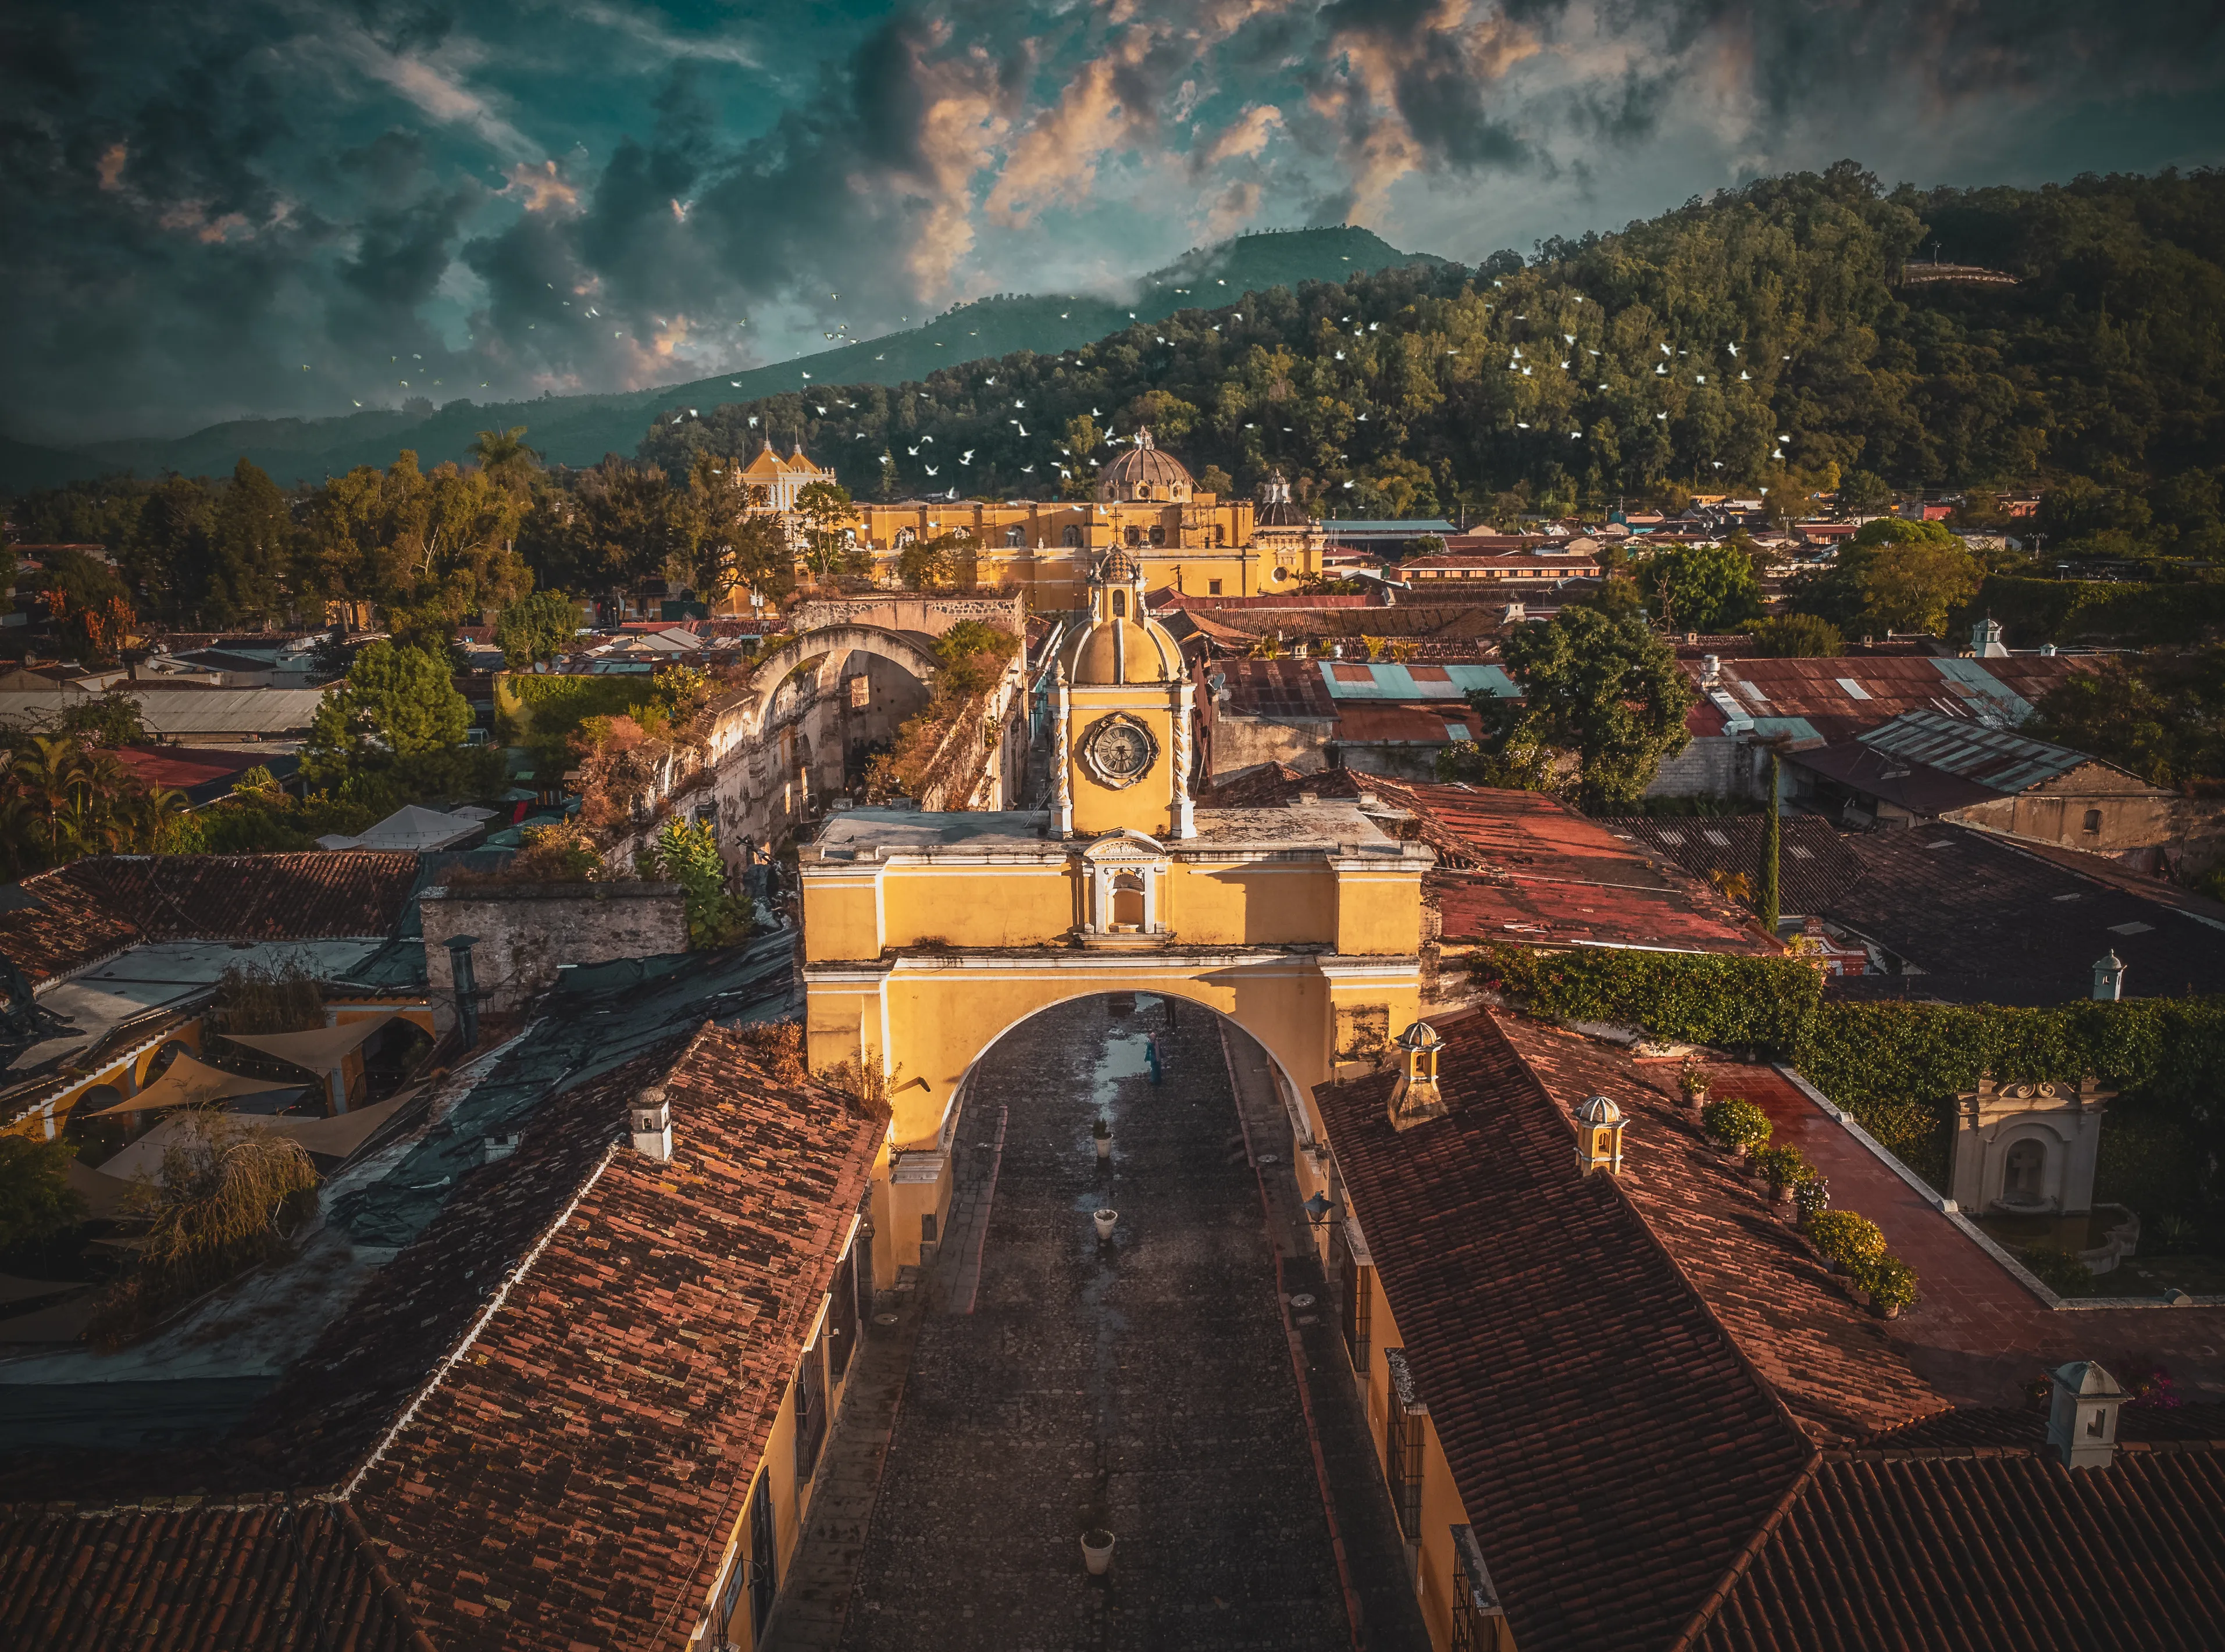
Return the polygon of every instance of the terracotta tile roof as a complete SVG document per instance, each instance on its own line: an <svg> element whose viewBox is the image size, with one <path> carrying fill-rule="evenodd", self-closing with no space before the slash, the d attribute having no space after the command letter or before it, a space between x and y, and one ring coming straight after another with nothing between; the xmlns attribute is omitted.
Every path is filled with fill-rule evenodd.
<svg viewBox="0 0 2225 1652"><path fill-rule="evenodd" d="M2023 1004L2070 1003L2091 997L2091 965L2112 949L2127 965L2124 991L2133 997L2225 991L2225 933L2181 902L2152 899L2126 881L1969 827L1934 823L1848 836L1844 840L1862 873L1823 909L1823 915L1924 972L1833 980L1831 993L1859 997L1909 997Z"/></svg>
<svg viewBox="0 0 2225 1652"><path fill-rule="evenodd" d="M155 1652L220 1648L231 1652L428 1652L353 1519L343 1505L274 1497L234 1503L81 1510L67 1506L0 1506L0 1643L50 1652L88 1652L128 1645Z"/></svg>
<svg viewBox="0 0 2225 1652"><path fill-rule="evenodd" d="M2025 1652L2118 1648L2154 1652L2217 1647L2225 1604L2225 1453L2120 1449L2108 1469L2072 1472L2041 1452L1907 1458L1868 1453L1828 1460L1692 1645L1715 1652L1851 1652L1952 1647L1975 1652Z"/></svg>
<svg viewBox="0 0 2225 1652"><path fill-rule="evenodd" d="M1400 1134L1391 1130L1385 1110L1393 1079L1387 1074L1315 1090L1331 1146L1433 1423L1522 1649L1656 1647L1670 1643L1807 1471L1815 1453L1791 1416L1751 1368L1612 1180L1577 1174L1570 1126L1490 1016L1446 1022L1441 1077L1450 1115Z"/></svg>
<svg viewBox="0 0 2225 1652"><path fill-rule="evenodd" d="M1615 945L1664 950L1769 955L1779 950L1735 904L1672 862L1651 858L1627 838L1539 794L1448 785L1413 785L1385 781L1373 786L1385 799L1413 810L1423 823L1417 835L1439 851L1440 868L1429 879L1446 941L1512 941L1540 946Z"/></svg>
<svg viewBox="0 0 2225 1652"><path fill-rule="evenodd" d="M1517 1016L1501 1016L1501 1033L1526 1067L1569 1115L1589 1096L1606 1093L1620 1106L1627 1121L1623 1187L1648 1225L1763 1377L1818 1439L1853 1439L1937 1415L1947 1405L1894 1347L1883 1325L1830 1286L1827 1271L1784 1224L1769 1216L1761 1197L1702 1141L1683 1111L1674 1065L1637 1060L1624 1048ZM1715 1062L1708 1068L1714 1093L1812 1109L1812 1104L1772 1067Z"/></svg>
<svg viewBox="0 0 2225 1652"><path fill-rule="evenodd" d="M515 1155L479 1174L500 1177L500 1191L447 1212L268 1402L315 1416L294 1448L303 1471L338 1469L360 1457L480 1313L485 1299L454 1263L467 1256L493 1281L547 1234L547 1245L366 1475L353 1501L416 1617L442 1643L481 1641L498 1623L505 1647L643 1646L683 1639L700 1615L770 1427L865 1190L881 1130L821 1086L776 1081L738 1032L707 1027L678 1052L637 1060L555 1099ZM631 1092L659 1080L669 1092L676 1152L662 1164L611 1144ZM337 1388L357 1391L338 1405L318 1402Z"/></svg>
<svg viewBox="0 0 2225 1652"><path fill-rule="evenodd" d="M1758 902L1764 881L1765 817L1759 813L1732 816L1606 818L1600 824L1629 838L1646 852L1670 860L1703 879L1715 872L1745 876ZM1782 816L1779 859L1780 911L1806 915L1827 911L1833 899L1861 876L1861 865L1829 821L1814 815Z"/></svg>
<svg viewBox="0 0 2225 1652"><path fill-rule="evenodd" d="M1224 678L1229 698L1226 707L1214 704L1213 712L1277 718L1314 718L1330 722L1337 714L1314 661L1291 659L1258 659L1231 658L1214 663L1212 671Z"/></svg>
<svg viewBox="0 0 2225 1652"><path fill-rule="evenodd" d="M1911 1363L1943 1339L2032 1375L2067 1358L2066 1339L2128 1370L2136 1348L2162 1348L2173 1371L2205 1376L2180 1352L2215 1340L2190 1314L2048 1313L2025 1293L1994 1294L1981 1325L1954 1306L1971 1285L1844 1161L1816 1159L1917 1263L1927 1298L1890 1326L1854 1311L1761 1204L1683 1124L1670 1095L1674 1069L1556 1028L1487 1014L1442 1021L1440 1073L1450 1116L1398 1135L1385 1118L1391 1076L1315 1089L1332 1149L1417 1381L1521 1647L1690 1646L1730 1652L2214 1647L2225 1613L2225 1403L2126 1407L2112 1467L2070 1474L2044 1444L2044 1415L2013 1405L1947 1406ZM1576 1175L1568 1108L1595 1092L1615 1099L1626 1118L1623 1174L1613 1180ZM1711 1063L1715 1092L1748 1094L1778 1119L1790 1106L1826 1117L1773 1068ZM1976 1246L1955 1235L1965 1260L1993 1268ZM1799 1450L1794 1417L1821 1448Z"/></svg>
<svg viewBox="0 0 2225 1652"><path fill-rule="evenodd" d="M30 902L0 914L0 949L37 984L143 941L185 940L268 941L385 935L392 931L409 898L419 870L415 855L308 852L250 856L109 856L82 860L25 878L16 887Z"/></svg>

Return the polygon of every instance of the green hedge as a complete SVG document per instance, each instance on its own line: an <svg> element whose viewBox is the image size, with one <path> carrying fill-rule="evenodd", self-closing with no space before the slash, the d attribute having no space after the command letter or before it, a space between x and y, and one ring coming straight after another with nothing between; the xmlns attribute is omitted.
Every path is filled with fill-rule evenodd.
<svg viewBox="0 0 2225 1652"><path fill-rule="evenodd" d="M2001 1082L2075 1079L2091 1073L2118 1094L2105 1135L2097 1196L2124 1201L2147 1216L2174 1214L2200 1218L2211 1197L2225 1122L2217 1101L2225 1066L2225 998L2137 999L2040 1008L1823 1002L1818 973L1797 959L1754 959L1588 949L1549 955L1501 944L1478 960L1478 972L1548 1016L1635 1024L1658 1036L1749 1050L1790 1063L1936 1187L1946 1179L1953 1099L1989 1070Z"/></svg>
<svg viewBox="0 0 2225 1652"><path fill-rule="evenodd" d="M1549 955L1512 945L1493 944L1481 966L1488 976L1544 1014L1568 1019L1633 1023L1661 1035L1718 1046L1784 1052L1797 1047L1802 1029L1820 1003L1820 975L1799 960L1583 948Z"/></svg>

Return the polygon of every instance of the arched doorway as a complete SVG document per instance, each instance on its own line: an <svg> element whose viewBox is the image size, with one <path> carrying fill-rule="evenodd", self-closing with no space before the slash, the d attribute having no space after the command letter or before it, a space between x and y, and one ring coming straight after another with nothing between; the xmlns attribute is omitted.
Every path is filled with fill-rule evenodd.
<svg viewBox="0 0 2225 1652"><path fill-rule="evenodd" d="M922 1275L923 1317L859 1570L874 1579L875 1611L853 1615L844 1644L863 1649L940 1644L962 1616L969 1640L982 1645L1093 1643L1094 1592L1075 1587L1080 1531L1102 1526L1116 1533L1126 1645L1349 1647L1351 1634L1290 1343L1278 1256L1260 1198L1263 1173L1289 1174L1288 1146L1232 1075L1231 1049L1248 1044L1216 1014L1170 996L1137 991L1084 995L1026 1016L991 1040L970 1079L971 1098L954 1144L960 1193ZM1110 1157L1098 1157L1092 1127L1101 1119L1112 1132ZM1114 1210L1111 1238L1100 1242L1093 1216ZM1197 1603L1217 1599L1239 1609L1199 1617ZM970 1511L963 1521L938 1514L955 1503ZM1317 1274L1286 1289L1319 1292ZM1271 1544L1240 1538L1272 1529Z"/></svg>

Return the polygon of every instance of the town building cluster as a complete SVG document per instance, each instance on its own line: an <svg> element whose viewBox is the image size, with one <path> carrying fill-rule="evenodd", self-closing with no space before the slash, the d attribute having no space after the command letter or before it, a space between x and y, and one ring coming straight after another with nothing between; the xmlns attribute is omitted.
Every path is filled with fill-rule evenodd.
<svg viewBox="0 0 2225 1652"><path fill-rule="evenodd" d="M1671 635L1689 737L1635 807L1588 815L1549 794L1439 778L1523 693L1505 647L1650 547L1747 536L1781 570L1834 557L1853 522L1768 523L1757 500L1494 532L1306 516L1278 477L1255 500L1218 497L1142 432L1081 500L861 503L843 534L872 573L779 598L615 592L553 662L508 672L491 629L467 628L455 677L487 741L542 706L700 671L693 710L557 771L516 750L498 796L418 803L294 853L84 856L0 893L0 1129L24 1149L61 1142L82 1220L40 1275L0 1275L0 1639L17 1645L733 1649L838 1643L879 1463L922 1317L971 1310L998 1244L967 1179L1004 1138L979 1098L1005 1038L1059 1007L1099 998L1202 1019L1269 1099L1229 1148L1297 1235L1275 1263L1318 1270L1326 1301L1260 1282L1334 1351L1261 1370L1297 1388L1308 1430L1356 1418L1368 1495L1341 1505L1321 1446L1322 1508L1372 1510L1430 1649L2212 1646L2225 1610L2225 1263L2196 1253L2177 1214L2131 1204L2117 1168L2166 1139L2068 1035L1945 1095L1853 1093L1821 1048L1648 1024L1698 994L1746 1017L1934 1014L2131 1016L2225 992L2225 909L2169 877L2218 853L2219 808L2020 731L2038 702L2100 657L2026 645L1984 620L1965 637L1875 637L1835 658L1762 658L1742 636ZM207 636L95 673L27 662L0 680L0 718L22 726L119 692L161 737L124 761L210 809L252 768L291 786L333 661L324 638ZM221 1271L158 1271L194 1190L244 1163L304 1169ZM754 930L708 942L692 868L654 858L671 823L705 832ZM973 590L899 589L903 551L944 535L977 547ZM827 470L766 445L742 474L783 521ZM1109 1535L1074 1533L1074 1589L1121 1577ZM1890 1140L1873 1104L1941 1112ZM1611 977L1643 985L1604 1008L1575 998Z"/></svg>

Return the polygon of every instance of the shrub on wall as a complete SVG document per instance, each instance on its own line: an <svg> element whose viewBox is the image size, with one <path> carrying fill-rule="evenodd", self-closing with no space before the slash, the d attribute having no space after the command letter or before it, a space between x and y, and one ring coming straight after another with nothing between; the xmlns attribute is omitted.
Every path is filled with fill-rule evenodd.
<svg viewBox="0 0 2225 1652"><path fill-rule="evenodd" d="M2126 1202L2146 1215L2196 1212L2209 1199L2225 1127L2215 1098L2216 1073L2225 1070L2225 998L2146 998L2034 1008L1913 1003L1851 1003L1824 1002L1819 974L1801 960L1581 949L1555 954L1499 944L1476 959L1478 975L1546 1016L1639 1025L1653 1035L1751 1050L1789 1063L1935 1188L1947 1182L1953 1099L1989 1071L2002 1083L2095 1076L2118 1093L2106 1130L2096 1197Z"/></svg>

